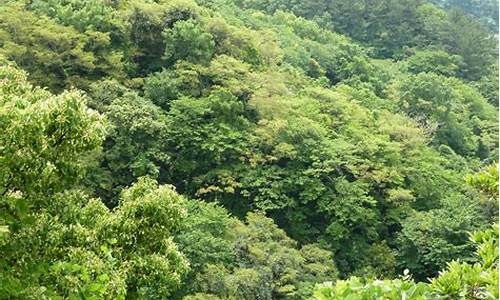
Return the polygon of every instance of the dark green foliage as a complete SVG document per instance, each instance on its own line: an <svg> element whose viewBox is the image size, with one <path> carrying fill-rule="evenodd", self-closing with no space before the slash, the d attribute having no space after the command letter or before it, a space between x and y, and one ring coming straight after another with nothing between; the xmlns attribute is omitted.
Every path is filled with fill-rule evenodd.
<svg viewBox="0 0 500 300"><path fill-rule="evenodd" d="M127 24L129 27L130 41L132 45L129 56L132 64L129 72L141 75L145 75L149 73L160 69L164 62L163 57L165 50L165 44L162 37L162 33L165 28L165 22L163 18L163 14L164 8L158 4L154 3L142 2L137 1L132 3L127 15Z"/></svg>
<svg viewBox="0 0 500 300"><path fill-rule="evenodd" d="M477 17L481 22L491 30L498 33L499 19L498 21L499 13L499 5L498 1L492 0L433 0L433 2L447 9L459 9L470 15Z"/></svg>
<svg viewBox="0 0 500 300"><path fill-rule="evenodd" d="M169 109L171 101L177 99L180 95L180 81L174 72L168 70L164 70L164 71L156 73L146 79L144 89L144 96L149 99L155 104L165 110Z"/></svg>
<svg viewBox="0 0 500 300"><path fill-rule="evenodd" d="M173 28L165 30L162 34L166 44L165 59L172 64L179 60L184 60L196 63L205 63L210 60L210 59L213 54L215 44L210 34L202 31L202 27L190 20L185 21L179 21L174 24Z"/></svg>
<svg viewBox="0 0 500 300"><path fill-rule="evenodd" d="M497 112L475 89L455 79L447 78L431 73L421 73L403 80L399 88L400 92L399 100L401 109L416 119L433 134L435 143L447 145L457 153L465 156L469 155L477 156L483 159L495 152L498 147L498 143L495 138L498 134L496 127Z"/></svg>
<svg viewBox="0 0 500 300"><path fill-rule="evenodd" d="M413 214L404 221L402 225L403 228L398 239L398 250L401 256L397 261L405 261L404 265L400 265L401 269L408 268L417 279L422 280L436 276L442 267L449 261L457 258L467 262L473 251L473 248L468 242L470 232L476 229L487 225L487 220L481 220L480 213L479 204L463 198L457 195L450 195L444 202L440 208L434 209L424 212L418 212Z"/></svg>
<svg viewBox="0 0 500 300"><path fill-rule="evenodd" d="M494 225L490 229L474 234L471 240L476 244L476 254L471 264L458 261L454 261L448 264L447 268L429 283L415 283L407 272L401 279L387 280L376 280L364 282L357 277L353 277L345 281L338 281L334 287L329 283L318 286L311 299L317 300L344 299L389 299L393 300L406 299L419 300L448 298L453 299L497 299L499 294L498 289L498 225Z"/></svg>
<svg viewBox="0 0 500 300"><path fill-rule="evenodd" d="M217 90L204 99L182 98L173 102L167 117L167 137L164 143L169 149L171 165L169 175L179 188L189 193L194 193L206 176L210 177L217 173L217 169L229 164L238 162L240 156L245 148L247 138L246 131L250 124L244 114L244 105L228 92L224 90ZM178 178L193 178L188 181L177 181ZM195 159L203 156L203 160Z"/></svg>
<svg viewBox="0 0 500 300"><path fill-rule="evenodd" d="M481 76L485 74L490 66L498 56L498 42L492 33L488 32L472 18L463 15L456 11L452 11L448 17L448 24L443 39L445 43L445 49L449 52L461 56L464 61L464 67L461 73L464 78L471 80L478 80Z"/></svg>
<svg viewBox="0 0 500 300"><path fill-rule="evenodd" d="M195 262L201 257L208 257L199 268L189 288L195 291L230 299L301 299L311 294L314 284L321 282L330 277L336 277L336 271L331 253L315 245L306 245L299 249L294 241L286 236L285 232L277 227L272 220L260 214L250 213L246 218L245 223L226 217L222 219L225 224L221 224L224 231L216 236L208 235L209 240L204 245L220 245L221 249L214 248L200 249L187 242L196 236L199 229L179 236L182 247L189 252L196 248ZM193 212L210 225L220 221L215 219L206 213L215 212L214 207L198 204L200 210ZM195 241L195 245L201 245L201 240Z"/></svg>
<svg viewBox="0 0 500 300"><path fill-rule="evenodd" d="M475 85L482 95L487 99L489 103L497 107L499 106L499 77L498 62L495 62L492 66L488 68L488 72L482 77L477 81L476 80Z"/></svg>
<svg viewBox="0 0 500 300"><path fill-rule="evenodd" d="M494 60L498 52L495 37L476 20L457 10L452 10L448 13L422 0L385 0L373 1L359 0L351 1L335 0L328 2L293 1L247 0L236 1L239 6L246 8L252 8L272 13L278 10L285 10L315 21L327 28L347 35L371 48L375 56L399 58L415 48L436 48L462 57L464 63L460 74L465 78L477 81L485 71L485 67Z"/></svg>
<svg viewBox="0 0 500 300"><path fill-rule="evenodd" d="M94 179L96 191L100 196L104 197L111 206L116 205L116 197L121 189L134 182L136 178L147 175L157 179L165 169L169 159L168 155L162 152L165 148L164 141L166 134L166 116L160 108L154 105L150 101L139 96L134 92L124 90L123 94L116 95L110 103L102 108L102 112L106 114L109 124L107 137L103 144L105 150L100 156L100 167L91 172Z"/></svg>

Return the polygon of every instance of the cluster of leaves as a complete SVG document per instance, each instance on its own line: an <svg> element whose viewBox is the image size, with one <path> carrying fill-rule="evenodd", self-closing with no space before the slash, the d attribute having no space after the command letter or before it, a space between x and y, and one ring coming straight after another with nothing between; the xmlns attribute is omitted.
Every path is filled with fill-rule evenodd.
<svg viewBox="0 0 500 300"><path fill-rule="evenodd" d="M343 281L337 281L335 285L330 282L320 285L316 289L311 300L371 299L388 299L392 300L407 299L411 300L442 299L498 299L499 295L498 276L498 265L499 261L498 246L498 225L494 225L491 229L477 233L471 238L477 245L476 258L474 263L466 263L458 261L454 261L448 264L447 268L429 283L415 283L407 273L402 279L388 280L377 280L366 282L356 277Z"/></svg>
<svg viewBox="0 0 500 300"><path fill-rule="evenodd" d="M161 299L180 284L181 276L188 270L188 264L171 239L172 234L178 230L186 213L182 204L185 200L167 186L158 187L150 180L142 180L122 193L119 207L111 212L99 199L89 199L81 191L69 189L80 177L85 158L98 147L103 137L103 127L100 117L85 106L85 99L79 92L71 91L55 96L42 89L34 88L27 82L25 73L9 65L0 67L1 113L2 118L1 151L2 166L0 170L3 190L0 198L2 231L0 250L2 254L0 278L0 293L2 297L32 299L78 298L124 299L125 295L134 298Z"/></svg>
<svg viewBox="0 0 500 300"><path fill-rule="evenodd" d="M227 216L227 212L220 207L195 202L191 207L192 216L187 225L187 231L175 237L180 249L192 263L192 271L178 295L192 294L182 299L302 299L310 295L315 283L320 283L337 274L331 253L315 245L304 245L299 248L296 242L291 239L268 218L261 213L249 213L243 222Z"/></svg>
<svg viewBox="0 0 500 300"><path fill-rule="evenodd" d="M499 5L498 1L492 0L433 0L433 2L442 7L446 9L459 9L470 15L477 17L479 20L491 30L498 33L499 21Z"/></svg>
<svg viewBox="0 0 500 300"><path fill-rule="evenodd" d="M73 86L84 88L88 86L90 82L104 76L113 76L120 77L122 72L121 62L123 54L113 49L112 41L109 33L90 31L80 32L73 27L65 26L45 16L38 16L32 12L24 9L20 2L11 4L2 4L0 10L0 55L15 61L21 67L29 72L30 80L58 92Z"/></svg>
<svg viewBox="0 0 500 300"><path fill-rule="evenodd" d="M454 260L447 264L447 267L428 283L421 282L415 283L409 274L408 270L405 270L405 274L401 279L368 281L354 277L347 280L339 280L333 285L331 281L317 286L311 299L319 300L342 299L412 299L418 300L433 299L499 299L499 224L495 222L490 228L474 233L470 237L476 248L474 258L469 262ZM491 165L484 170L468 177L466 182L488 196L497 204L495 215L498 210L498 165Z"/></svg>
<svg viewBox="0 0 500 300"><path fill-rule="evenodd" d="M464 63L461 69L461 74L464 78L475 80L485 73L488 66L494 63L498 52L494 34L487 29L477 20L459 10L452 10L447 12L426 1L418 0L395 0L375 1L357 0L348 2L341 0L308 2L300 1L249 0L239 0L235 2L241 7L255 9L272 13L279 10L289 11L299 16L314 20L326 28L343 33L372 48L375 55L379 57L400 59L415 49L440 49L461 57Z"/></svg>

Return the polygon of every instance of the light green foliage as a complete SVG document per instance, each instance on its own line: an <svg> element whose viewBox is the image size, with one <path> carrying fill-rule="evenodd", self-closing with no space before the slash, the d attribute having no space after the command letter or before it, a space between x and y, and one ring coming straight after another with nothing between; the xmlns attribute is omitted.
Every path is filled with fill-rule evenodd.
<svg viewBox="0 0 500 300"><path fill-rule="evenodd" d="M233 240L231 236L232 227L234 220L229 216L227 211L221 207L213 204L209 204L199 201L192 201L187 204L188 217L184 221L183 230L175 236L175 241L178 245L180 250L190 262L190 271L187 276L177 294L175 299L180 298L184 295L191 294L197 291L196 285L197 281L196 276L201 272L207 269L211 265L233 266L236 254L233 248Z"/></svg>
<svg viewBox="0 0 500 300"><path fill-rule="evenodd" d="M365 284L358 278L354 277L346 281L337 281L334 286L330 283L325 283L317 288L312 299L317 300L332 300L357 299L361 300L376 299L399 300L399 299L418 300L428 299L424 296L428 288L422 283L416 284L412 281L396 279L397 280L377 280Z"/></svg>
<svg viewBox="0 0 500 300"><path fill-rule="evenodd" d="M448 193L444 191L459 183L458 178L443 169L446 161L436 157L436 153L427 147L424 133L410 120L385 112L381 116L373 115L360 105L353 105L351 101L362 101L363 94L344 88L333 93L321 88L306 89L297 97L291 97L287 86L264 85L252 95L249 104L261 118L253 129L241 103L234 98L222 98L220 93L209 96L210 100L181 98L173 101L167 116L175 130L168 135L172 156L176 161L170 175L175 184L188 193L221 202L235 214L244 215L251 205L267 211L283 225L293 237L308 242L318 236L330 245L342 270L352 271L353 266L366 262L345 249L368 252L371 244L383 240L379 233L389 226L398 226L412 212L414 203L428 208L440 206L440 201ZM394 263L389 261L377 269L394 268ZM176 178L193 178L188 185ZM334 136L324 129L329 127L336 128ZM194 157L205 157L209 160L196 161ZM238 139L230 143L223 142L233 137ZM193 124L194 131L184 124ZM228 133L212 135L223 130ZM221 129L216 125L227 124ZM383 184L384 189L375 192ZM376 266L377 262L368 263Z"/></svg>
<svg viewBox="0 0 500 300"><path fill-rule="evenodd" d="M189 217L184 231L177 235L175 239L181 250L191 262L192 269L184 285L177 294L175 300L187 294L193 294L182 299L189 299L199 297L219 297L223 299L301 299L311 294L314 285L337 275L331 254L317 245L306 245L298 248L295 241L291 239L268 218L260 214L248 214L246 224L228 216L226 211L219 207L201 202L190 202L188 211Z"/></svg>
<svg viewBox="0 0 500 300"><path fill-rule="evenodd" d="M156 181L144 178L122 193L118 209L114 211L114 215L100 224L101 239L117 241L113 245L117 250L116 254L122 261L122 268L126 268L127 297L135 299L162 299L172 294L180 283L183 275L188 271L188 263L184 257L178 250L172 239L173 234L180 230L183 218L187 215L184 206L185 200L174 191L172 187L166 186L157 186Z"/></svg>
<svg viewBox="0 0 500 300"><path fill-rule="evenodd" d="M3 296L36 299L48 297L111 299L138 298L160 299L171 293L180 282L182 275L188 270L188 263L178 251L170 236L178 230L185 215L184 199L167 186L158 187L153 180L143 179L122 194L119 207L111 213L99 200L89 200L83 193L76 190L63 191L76 183L82 174L89 151L98 147L104 132L100 116L85 106L85 99L79 92L73 91L55 96L44 90L33 87L26 82L26 74L10 65L2 65L0 71L2 129L1 168L2 188L0 202L2 207L1 224L5 228L0 250L2 255L0 278L0 292Z"/></svg>
<svg viewBox="0 0 500 300"><path fill-rule="evenodd" d="M297 289L313 282L320 282L329 276L336 276L336 272L331 254L313 245L304 246L300 251L295 250L295 242L286 236L285 232L278 228L271 219L262 216L258 214L248 214L246 220L248 225L235 230L236 239L235 243L239 254L239 258L245 266L255 268L261 276L270 278L272 292L278 298L285 298L290 297L299 292ZM318 265L322 265L321 269Z"/></svg>
<svg viewBox="0 0 500 300"><path fill-rule="evenodd" d="M293 236L301 240L310 240L312 236L317 234L331 245L333 250L338 251L337 262L344 269L362 262L353 262L352 251L366 251L371 243L379 239L378 234L382 221L398 226L411 210L412 201L439 201L445 194L430 193L420 186L436 184L442 188L455 179L444 171L437 177L436 167L441 163L422 154L430 150L424 147L425 139L418 140L419 130L405 120L399 119L388 113L379 117L372 115L364 108L349 102L350 96L339 92L332 92L322 89L310 89L302 93L300 98L272 99L265 103L281 109L269 109L262 104L262 118L252 140L256 144L252 148L261 150L255 151L247 158L253 168L239 174L243 196L249 197L260 208L271 212ZM412 172L413 168L427 169L434 175ZM384 185L383 196L374 192L372 187ZM323 128L335 128L335 133L331 135ZM391 197L386 199L386 193Z"/></svg>
<svg viewBox="0 0 500 300"><path fill-rule="evenodd" d="M78 91L71 91L55 96L46 91L27 83L27 74L6 63L0 67L0 114L1 118L0 179L0 205L1 209L0 220L3 230L0 250L2 254L0 281L2 288L0 294L21 297L35 297L49 291L41 285L37 287L38 278L43 274L50 274L59 280L63 279L62 273L82 279L82 293L90 295L101 291L110 281L104 280L99 288L92 290L100 271L107 262L98 260L95 274L87 275L88 269L71 266L75 264L86 264L88 260L93 260L92 253L76 251L64 265L50 267L49 258L70 254L59 248L67 233L82 231L81 227L76 228L66 227L60 220L43 210L53 211L56 203L62 204L57 209L68 206L66 212L70 213L73 197L68 196L67 203L64 195L53 196L78 181L82 176L88 154L98 146L102 140L104 132L101 117L85 106L85 98ZM70 293L75 287L68 283L64 288ZM18 247L26 250L18 252ZM20 262L17 266L14 261Z"/></svg>
<svg viewBox="0 0 500 300"><path fill-rule="evenodd" d="M56 0L43 1L39 0L34 0L27 4L28 9L43 15L46 15L56 20L63 25L71 25L81 32L85 32L87 30L103 32L113 32L113 35L118 35L122 29L117 18L117 14L113 7L112 2L101 0L66 0L62 1Z"/></svg>
<svg viewBox="0 0 500 300"><path fill-rule="evenodd" d="M480 191L484 193L488 196L494 199L498 199L499 178L498 169L498 165L494 164L489 166L488 166L483 170L475 174L471 175L466 178L466 182Z"/></svg>
<svg viewBox="0 0 500 300"><path fill-rule="evenodd" d="M180 283L182 276L188 271L188 263L172 241L173 234L179 230L181 221L185 216L184 199L167 186L157 186L155 182L149 179L143 179L122 193L120 207L111 212L97 199L88 200L81 192L75 191L56 195L41 208L32 210L27 214L32 221L26 222L17 228L9 235L1 249L5 255L0 276L2 295L26 297L72 298L76 297L106 299L162 299L173 293ZM23 252L15 251L16 247L30 250ZM20 264L10 264L9 261L24 262Z"/></svg>
<svg viewBox="0 0 500 300"><path fill-rule="evenodd" d="M484 74L489 63L494 61L496 54L496 38L475 19L458 10L444 11L426 1L416 0L395 0L373 1L356 0L347 2L342 0L336 0L326 3L319 2L252 0L235 1L240 7L251 8L271 13L281 10L288 11L315 21L324 27L344 34L365 45L369 46L377 57L392 57L397 58L403 56L413 48L426 48L439 49L462 57L464 63L459 75L471 80L477 80ZM498 3L495 8L498 12Z"/></svg>
<svg viewBox="0 0 500 300"><path fill-rule="evenodd" d="M472 239L478 246L476 253L477 255L477 262L473 264L469 264L458 261L454 261L449 264L446 270L440 273L438 277L432 280L430 286L434 297L460 298L471 299L498 299L499 295L498 278L498 225L494 225L491 229L474 234Z"/></svg>
<svg viewBox="0 0 500 300"><path fill-rule="evenodd" d="M499 241L498 226L497 221L489 228L470 235L470 240L475 246L475 255L466 262L459 260L454 260L448 263L446 269L440 272L437 277L432 278L429 283L420 282L414 283L407 269L402 279L388 280L364 280L354 277L346 281L337 281L334 285L330 282L317 286L312 299L322 300L337 299L376 299L380 298L389 299L498 299L499 295L498 279L499 257ZM498 179L496 167L491 165L488 169L469 177L467 181L477 187L480 191L488 194L492 186L498 186ZM421 230L426 232L426 237L421 238L429 241L429 245L435 246L440 245L437 253L432 253L435 258L440 253L451 253L443 250L443 245L428 236L428 230L437 226L427 227L423 224ZM446 228L450 234L458 234L458 230L454 228ZM412 257L419 257L422 255L412 252ZM458 221L466 216L457 216ZM403 245L411 244L407 241Z"/></svg>
<svg viewBox="0 0 500 300"><path fill-rule="evenodd" d="M29 71L30 80L57 91L74 86L86 88L91 80L103 75L113 75L119 77L121 70L121 53L108 51L111 41L108 35L96 32L83 34L70 27L63 26L44 16L37 16L15 4L5 4L0 9L0 54L9 59L15 60L19 66Z"/></svg>
<svg viewBox="0 0 500 300"><path fill-rule="evenodd" d="M220 55L227 55L251 64L256 65L264 61L271 63L279 59L280 51L273 40L269 40L267 36L269 32L258 32L250 30L244 27L236 27L229 24L222 17L217 18L211 18L206 20L206 29L212 36L215 43L214 51Z"/></svg>
<svg viewBox="0 0 500 300"><path fill-rule="evenodd" d="M488 68L487 73L481 77L478 81L475 82L475 85L482 95L487 99L489 103L497 107L499 106L499 78L498 61Z"/></svg>
<svg viewBox="0 0 500 300"><path fill-rule="evenodd" d="M0 157L1 161L0 178L1 194L5 195L11 192L19 193L24 197L28 197L60 191L81 177L87 154L98 146L103 139L104 129L99 115L85 106L86 99L79 91L67 91L59 95L54 95L45 90L33 86L27 82L27 74L10 64L0 65L0 133Z"/></svg>
<svg viewBox="0 0 500 300"><path fill-rule="evenodd" d="M454 261L448 264L447 269L440 273L439 277L432 279L430 286L434 292L433 295L439 297L464 297L468 299L498 299L499 295L499 242L498 221L496 212L498 211L498 165L491 165L483 170L467 177L466 182L490 198L490 202L495 202L494 209L493 224L489 229L471 234L471 241L475 243L477 248L474 260L474 264L469 264L458 261Z"/></svg>
<svg viewBox="0 0 500 300"><path fill-rule="evenodd" d="M404 61L404 69L411 73L416 74L424 72L426 73L430 72L449 77L453 77L458 75L458 72L462 63L460 57L455 55L450 55L443 51L419 51L414 55L410 57Z"/></svg>
<svg viewBox="0 0 500 300"><path fill-rule="evenodd" d="M227 89L239 99L245 101L249 99L255 90L257 85L256 80L257 74L252 73L250 65L227 55L221 55L214 58L204 73L205 78L211 83L212 87L222 87Z"/></svg>
<svg viewBox="0 0 500 300"><path fill-rule="evenodd" d="M220 298L216 296L207 294L199 293L197 293L197 294L189 296L184 297L183 300L220 300Z"/></svg>
<svg viewBox="0 0 500 300"><path fill-rule="evenodd" d="M269 12L280 10L288 10L299 16L314 20L326 28L335 30L372 46L378 55L392 55L396 50L404 45L410 46L415 44L415 40L418 35L418 21L416 17L419 1L379 1L375 2L359 1L352 1L348 2L337 0L330 3L315 2L313 3L297 1L261 1L249 0L245 1L239 1L243 7L250 7Z"/></svg>
<svg viewBox="0 0 500 300"><path fill-rule="evenodd" d="M486 216L493 222L498 222L498 214L497 214L499 205L498 196L498 183L499 179L498 172L498 164L493 164L483 168L482 170L474 174L467 176L466 179L467 184L473 187L485 196L478 199L482 206Z"/></svg>
<svg viewBox="0 0 500 300"><path fill-rule="evenodd" d="M283 50L283 61L303 70L312 77L320 77L325 76L333 83L344 81L352 83L362 82L369 83L372 88L379 92L386 78L384 72L367 60L363 49L342 36L326 30L320 27L315 23L284 12L277 12L272 16L261 15L257 14L246 22L260 29L271 28L278 33L272 41L277 41ZM287 28L283 29L284 24Z"/></svg>
<svg viewBox="0 0 500 300"><path fill-rule="evenodd" d="M249 65L230 56L225 55L221 55L214 58L208 66L204 66L183 61L179 61L173 70L165 69L160 72L154 73L145 79L144 90L144 96L166 111L170 109L171 102L183 96L198 97L212 89L223 88L241 100L248 100L255 87L256 74L252 73Z"/></svg>

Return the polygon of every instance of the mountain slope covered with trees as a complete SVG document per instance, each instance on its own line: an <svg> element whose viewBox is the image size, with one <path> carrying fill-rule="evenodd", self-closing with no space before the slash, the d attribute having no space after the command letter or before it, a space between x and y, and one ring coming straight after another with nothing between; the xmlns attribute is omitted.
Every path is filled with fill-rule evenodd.
<svg viewBox="0 0 500 300"><path fill-rule="evenodd" d="M475 15L421 0L288 1L272 0L0 0L0 299L247 299L498 299L498 36Z"/></svg>

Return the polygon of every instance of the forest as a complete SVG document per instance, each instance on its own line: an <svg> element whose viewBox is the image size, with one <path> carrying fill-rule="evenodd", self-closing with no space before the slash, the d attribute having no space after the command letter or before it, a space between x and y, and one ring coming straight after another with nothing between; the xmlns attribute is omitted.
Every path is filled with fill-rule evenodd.
<svg viewBox="0 0 500 300"><path fill-rule="evenodd" d="M6 0L0 0L0 299L73 299L272 300L474 300L499 299L498 250L498 161L499 133L498 2L487 0Z"/></svg>

